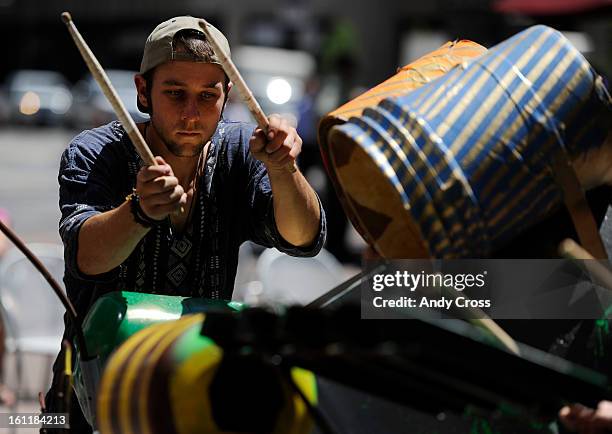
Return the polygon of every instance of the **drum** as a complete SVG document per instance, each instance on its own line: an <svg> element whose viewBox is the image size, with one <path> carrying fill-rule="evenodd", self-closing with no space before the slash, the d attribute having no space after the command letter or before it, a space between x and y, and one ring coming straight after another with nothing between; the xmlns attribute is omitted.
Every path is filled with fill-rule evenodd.
<svg viewBox="0 0 612 434"><path fill-rule="evenodd" d="M249 432L260 432L306 434L312 430L312 421L302 397L294 391L277 369L253 362L227 366L222 350L201 333L206 314L190 314L180 319L150 326L130 337L110 358L100 383L97 413L100 434L123 433L170 433L185 434L227 432L245 432L244 428L249 426ZM316 401L316 383L313 373L295 367L290 373L292 380L313 405Z"/></svg>
<svg viewBox="0 0 612 434"><path fill-rule="evenodd" d="M185 315L215 311L237 312L245 308L242 303L230 301L205 299L198 297L189 297L171 296L123 291L106 293L96 300L83 321L83 333L88 352L89 360L84 360L80 350L76 347L79 354L75 361L74 370L74 391L84 415L90 425L96 426L95 399L99 379L112 353L134 335L141 331L157 324L171 322Z"/></svg>
<svg viewBox="0 0 612 434"><path fill-rule="evenodd" d="M612 113L610 97L601 81L581 54L559 32L544 26L534 26L497 45L482 56L462 63L441 77L404 96L385 99L343 125L333 127L328 136L330 166L336 177L367 241L382 257L393 258L433 257L440 258L484 257L559 206L563 193L559 185L559 171L554 163L559 154L574 158L601 145L609 131Z"/></svg>
<svg viewBox="0 0 612 434"><path fill-rule="evenodd" d="M246 421L263 424L262 432L284 432L300 434L309 432L312 422L303 400L289 385L286 377L278 375L277 369L255 364L245 366L228 366L219 347L201 332L207 314L224 312L231 314L242 310L245 306L237 302L130 292L124 291L105 294L94 303L83 322L83 331L89 354L98 370L90 379L85 378L85 364L90 363L77 358L74 373L74 388L80 405L88 421L98 427L101 433L170 433L225 432L219 424L240 420L235 417L236 406L240 399L248 403L239 412ZM317 399L316 379L311 372L295 368L290 373L292 381L313 405ZM219 390L218 384L226 385L232 381L238 384L230 390ZM93 395L97 402L95 415L88 401ZM257 413L249 418L249 409ZM224 408L231 409L231 414L224 413ZM261 410L257 403L268 406ZM273 402L281 403L275 408Z"/></svg>
<svg viewBox="0 0 612 434"><path fill-rule="evenodd" d="M124 291L117 291L104 294L93 304L83 322L83 331L89 353L100 358L103 367L111 353L137 332L155 324L179 319L184 315L214 311L221 311L238 312L246 306L239 302L220 300L213 300L196 297L188 297L172 296Z"/></svg>
<svg viewBox="0 0 612 434"><path fill-rule="evenodd" d="M331 128L336 125L341 125L345 123L353 116L359 116L365 108L373 107L385 98L404 95L441 76L457 65L486 53L486 48L474 42L466 40L448 42L438 49L399 69L395 75L323 117L318 128L318 138L323 162L335 189L337 195L353 225L365 240L370 242L371 236L361 217L364 213L369 215L368 219L372 218L376 219L376 213L372 215L346 194L344 184L338 179L332 157L332 149L335 144L328 141L328 135ZM336 157L341 153L335 152ZM385 216L379 216L385 220Z"/></svg>

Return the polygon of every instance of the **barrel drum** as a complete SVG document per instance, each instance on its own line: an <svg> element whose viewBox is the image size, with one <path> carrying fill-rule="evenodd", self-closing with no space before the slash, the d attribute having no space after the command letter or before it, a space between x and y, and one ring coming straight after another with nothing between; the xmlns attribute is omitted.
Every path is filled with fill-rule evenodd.
<svg viewBox="0 0 612 434"><path fill-rule="evenodd" d="M545 26L534 26L495 46L482 56L461 63L444 75L405 95L386 98L343 124L334 126L328 133L330 166L366 239L382 257L395 258L435 257L440 258L486 257L526 228L541 220L561 204L562 192L555 176L553 162L555 154L561 152L569 158L575 158L602 144L608 134L612 118L611 101L602 81L579 52L558 32Z"/></svg>
<svg viewBox="0 0 612 434"><path fill-rule="evenodd" d="M327 140L332 127L346 123L351 117L360 116L364 109L375 106L385 98L402 96L418 88L443 75L459 64L484 54L487 50L483 46L468 40L461 40L448 42L436 50L402 67L393 76L323 117L318 127L318 138L323 161L338 197L353 225L365 240L369 242L378 234L368 231L373 228L369 221L381 219L375 224L381 227L387 227L389 215L385 210L389 205L389 211L396 209L398 204L376 203L374 208L362 205L363 201L354 201L355 193L347 196L344 181L338 178L332 155L341 160L344 150L341 144ZM355 185L359 190L357 195L359 198L377 196L387 188L386 181L370 178L372 185ZM381 195L387 200L395 201L391 191ZM386 242L393 244L394 238L391 231L387 234ZM402 230L409 227L406 220L401 226ZM384 212L373 211L380 209ZM356 176L366 175L363 173Z"/></svg>

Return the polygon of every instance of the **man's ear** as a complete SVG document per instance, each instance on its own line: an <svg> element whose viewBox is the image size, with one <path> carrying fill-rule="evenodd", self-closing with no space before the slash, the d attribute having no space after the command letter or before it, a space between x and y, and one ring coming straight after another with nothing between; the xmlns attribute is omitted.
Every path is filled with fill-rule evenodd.
<svg viewBox="0 0 612 434"><path fill-rule="evenodd" d="M228 81L226 88L223 105L224 108L229 98L229 94L233 86L233 83L230 81Z"/></svg>
<svg viewBox="0 0 612 434"><path fill-rule="evenodd" d="M137 99L138 105L143 108L148 109L147 87L147 82L141 73L134 76L134 80L137 92Z"/></svg>

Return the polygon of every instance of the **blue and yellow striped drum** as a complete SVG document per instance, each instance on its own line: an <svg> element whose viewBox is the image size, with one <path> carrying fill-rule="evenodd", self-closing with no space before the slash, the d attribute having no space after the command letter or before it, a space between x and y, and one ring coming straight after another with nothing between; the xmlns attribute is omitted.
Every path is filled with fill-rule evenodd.
<svg viewBox="0 0 612 434"><path fill-rule="evenodd" d="M353 207L359 210L360 223L368 232L367 241L385 258L435 257L440 258L485 257L526 228L546 216L561 203L562 193L553 173L553 157L558 151L572 159L601 145L609 133L612 117L610 97L601 81L584 58L559 32L544 26L534 26L497 45L480 57L462 63L441 77L404 96L387 98L341 126L335 126L328 135L333 169Z"/></svg>
<svg viewBox="0 0 612 434"><path fill-rule="evenodd" d="M337 143L328 141L328 135L332 127L346 123L351 117L361 115L364 109L374 107L385 98L402 96L445 74L454 67L466 61L480 56L486 52L486 48L472 41L466 40L448 41L439 48L402 67L391 77L329 113L321 119L318 128L318 138L322 159L338 197L351 222L356 229L367 241L370 237L370 233L362 221L363 210L347 194L341 181L336 175L333 155L339 157L339 152L334 152L333 148Z"/></svg>

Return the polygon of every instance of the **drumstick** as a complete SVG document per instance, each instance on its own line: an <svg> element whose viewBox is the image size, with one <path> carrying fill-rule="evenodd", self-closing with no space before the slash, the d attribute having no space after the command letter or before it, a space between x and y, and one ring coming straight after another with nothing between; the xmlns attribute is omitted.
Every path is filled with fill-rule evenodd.
<svg viewBox="0 0 612 434"><path fill-rule="evenodd" d="M520 355L520 350L515 340L500 326L481 309L477 307L471 307L470 309L460 311L464 314L464 319L468 320L468 322L489 332L493 336L508 350L515 354ZM458 291L444 287L440 288L443 294L456 298L458 295ZM464 298L469 299L466 294L462 294ZM466 315L466 311L472 314L470 315Z"/></svg>
<svg viewBox="0 0 612 434"><path fill-rule="evenodd" d="M157 166L158 164L154 156L132 118L129 114L116 92L106 73L72 21L71 15L67 12L62 12L61 17L66 25L82 57L91 73L109 102L122 125L130 138L142 160L149 166ZM184 209L182 206L178 212L184 213ZM172 232L171 225L169 230Z"/></svg>
<svg viewBox="0 0 612 434"><path fill-rule="evenodd" d="M520 355L520 350L515 340L501 327L497 324L494 320L487 316L483 318L478 318L468 320L474 325L480 327L486 330L490 333L496 338L510 351L515 354Z"/></svg>
<svg viewBox="0 0 612 434"><path fill-rule="evenodd" d="M102 67L72 21L71 15L67 12L62 12L61 17L74 41L92 75L100 87L127 133L141 158L147 165L156 166L157 162L133 120L118 96L107 75Z"/></svg>
<svg viewBox="0 0 612 434"><path fill-rule="evenodd" d="M571 239L564 239L559 246L559 251L562 256L574 260L581 261L581 263L596 280L599 284L609 290L612 290L612 271L598 260L597 260L585 249L573 240Z"/></svg>
<svg viewBox="0 0 612 434"><path fill-rule="evenodd" d="M244 102L256 121L258 126L267 133L269 126L268 120L260 106L238 70L233 62L223 50L213 34L209 31L207 21L200 19L199 24L213 48L215 53L219 59L222 67L229 78L236 86ZM295 162L287 165L287 169L292 173L296 172L297 168Z"/></svg>

